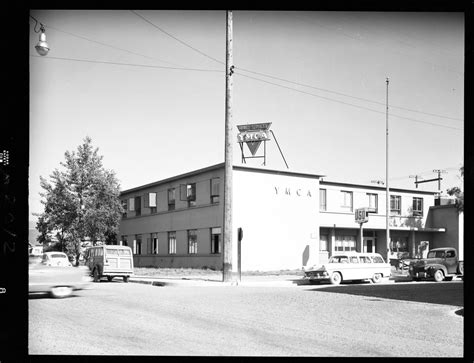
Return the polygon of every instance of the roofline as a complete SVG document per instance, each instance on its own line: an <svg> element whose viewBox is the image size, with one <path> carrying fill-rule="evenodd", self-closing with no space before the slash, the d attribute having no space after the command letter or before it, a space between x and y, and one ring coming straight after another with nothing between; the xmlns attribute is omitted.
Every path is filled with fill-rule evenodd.
<svg viewBox="0 0 474 363"><path fill-rule="evenodd" d="M120 195L136 191L155 186L171 182L171 181L189 177L195 175L210 171L219 169L224 167L224 162L207 167L199 169L189 172L175 176L171 177L158 181L150 183L136 187L125 190L120 192Z"/></svg>
<svg viewBox="0 0 474 363"><path fill-rule="evenodd" d="M327 185L340 186L355 187L364 189L381 190L385 191L386 189L385 187L373 186L361 184L357 184L340 182L324 181L320 181L320 185ZM400 192L408 192L412 193L415 192L418 194L435 195L439 193L432 191L422 191L415 189L390 188L389 186L389 191Z"/></svg>
<svg viewBox="0 0 474 363"><path fill-rule="evenodd" d="M257 167L237 165L233 165L233 170L249 171L274 174L283 175L297 176L315 178L313 179L318 179L325 176L326 175L320 174L315 174L307 172L298 171L294 171L279 169L273 169Z"/></svg>

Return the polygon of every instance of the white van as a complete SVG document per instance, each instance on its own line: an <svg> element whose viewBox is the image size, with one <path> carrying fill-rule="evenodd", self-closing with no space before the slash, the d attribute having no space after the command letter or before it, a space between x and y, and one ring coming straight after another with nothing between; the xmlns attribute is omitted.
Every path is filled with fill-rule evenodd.
<svg viewBox="0 0 474 363"><path fill-rule="evenodd" d="M96 246L88 248L85 254L86 264L89 268L93 277L93 282L98 282L103 277L107 277L108 281L112 281L113 277L122 277L124 282L128 282L130 276L133 276L133 257L131 248L127 246L109 245L103 245L101 246Z"/></svg>

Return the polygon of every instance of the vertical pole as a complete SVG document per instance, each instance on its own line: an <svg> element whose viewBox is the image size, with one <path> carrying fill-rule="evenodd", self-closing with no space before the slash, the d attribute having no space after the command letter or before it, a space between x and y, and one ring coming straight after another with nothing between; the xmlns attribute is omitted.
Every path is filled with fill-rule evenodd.
<svg viewBox="0 0 474 363"><path fill-rule="evenodd" d="M389 219L390 205L389 182L389 134L388 111L388 95L389 79L387 76L386 81L386 178L385 182L386 186L386 238L387 258L387 262L390 263L389 257L390 251L390 236Z"/></svg>
<svg viewBox="0 0 474 363"><path fill-rule="evenodd" d="M227 282L232 281L232 255L233 251L232 240L232 168L233 161L232 148L232 80L233 67L232 50L232 11L226 11L226 18L226 87L225 110L225 159L224 182L224 211L223 246L223 282Z"/></svg>
<svg viewBox="0 0 474 363"><path fill-rule="evenodd" d="M360 223L360 252L364 252L363 245L364 245L363 240L363 223Z"/></svg>

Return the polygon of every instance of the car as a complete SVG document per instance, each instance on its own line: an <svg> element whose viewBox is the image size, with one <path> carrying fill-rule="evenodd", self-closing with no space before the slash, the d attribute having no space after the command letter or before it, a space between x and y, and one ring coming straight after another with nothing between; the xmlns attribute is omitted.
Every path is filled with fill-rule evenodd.
<svg viewBox="0 0 474 363"><path fill-rule="evenodd" d="M305 279L309 280L311 283L315 282L328 281L334 285L339 285L342 281L357 280L364 280L369 279L375 283L381 282L383 278L390 277L391 273L391 267L389 263L386 263L381 255L377 253L370 253L348 252L346 253L336 253L329 259L328 263L321 266L315 266L305 270Z"/></svg>
<svg viewBox="0 0 474 363"><path fill-rule="evenodd" d="M52 252L47 252L43 253L42 260L43 258L43 263L48 266L53 266L72 267L72 265L68 257L65 253L61 252L57 252L56 251Z"/></svg>
<svg viewBox="0 0 474 363"><path fill-rule="evenodd" d="M87 267L83 266L76 267L57 265L51 265L46 262L49 261L33 255L29 259L29 294L38 294L36 293L48 294L55 298L63 298L71 295L75 291L85 289L88 287L91 281Z"/></svg>
<svg viewBox="0 0 474 363"><path fill-rule="evenodd" d="M129 280L130 276L134 276L134 271L133 254L131 248L127 246L114 245L91 246L86 252L86 260L85 265L88 266L93 277L93 282L99 282L102 277L106 277L109 282L113 280L114 277L121 277L126 284Z"/></svg>
<svg viewBox="0 0 474 363"><path fill-rule="evenodd" d="M463 277L464 273L464 265L463 261L459 259L458 251L454 248L448 247L442 247L440 248L431 249L428 253L426 259L419 259L412 262L409 267L409 274L412 279L416 281L421 279L432 278L437 282L440 282L444 280L449 281L458 276Z"/></svg>

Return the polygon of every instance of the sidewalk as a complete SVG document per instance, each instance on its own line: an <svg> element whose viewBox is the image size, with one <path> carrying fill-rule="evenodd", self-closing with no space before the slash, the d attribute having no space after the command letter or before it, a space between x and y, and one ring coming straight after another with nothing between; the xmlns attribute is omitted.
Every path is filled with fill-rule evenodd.
<svg viewBox="0 0 474 363"><path fill-rule="evenodd" d="M242 276L241 282L223 282L220 277L211 277L195 276L191 275L183 277L177 276L162 276L158 277L142 276L135 275L129 279L130 282L135 283L149 284L155 286L185 287L194 286L210 287L214 286L247 286L286 287L313 286L303 276L293 275L274 275ZM391 277L388 280L383 278L382 284L401 282L408 282L412 279L407 275L406 271L397 271L393 268Z"/></svg>

